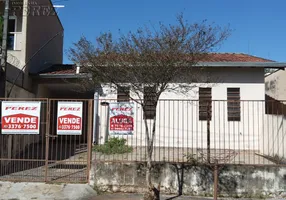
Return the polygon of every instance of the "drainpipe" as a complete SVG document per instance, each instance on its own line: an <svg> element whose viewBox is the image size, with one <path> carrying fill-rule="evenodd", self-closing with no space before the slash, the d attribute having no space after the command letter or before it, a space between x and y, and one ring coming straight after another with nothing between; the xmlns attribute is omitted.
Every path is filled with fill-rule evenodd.
<svg viewBox="0 0 286 200"><path fill-rule="evenodd" d="M96 87L94 94L94 108L93 123L93 144L96 144L98 142L97 139L98 122L98 113L99 97L99 93Z"/></svg>

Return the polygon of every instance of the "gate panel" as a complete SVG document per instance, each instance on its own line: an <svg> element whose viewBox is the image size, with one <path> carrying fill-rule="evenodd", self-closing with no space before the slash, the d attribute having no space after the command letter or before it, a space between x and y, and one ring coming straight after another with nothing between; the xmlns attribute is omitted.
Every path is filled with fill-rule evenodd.
<svg viewBox="0 0 286 200"><path fill-rule="evenodd" d="M12 135L5 135L0 132L0 181L10 181L45 182L57 182L80 183L84 183L88 182L91 156L92 115L92 100L84 100L30 99L9 99L9 101L34 101L41 102L40 129L40 133L37 135L28 135L24 134ZM56 129L57 123L57 101L62 101L66 102L73 101L73 102L78 101L83 102L82 129L82 135L57 135ZM0 128L2 122L0 120Z"/></svg>
<svg viewBox="0 0 286 200"><path fill-rule="evenodd" d="M92 111L92 104L87 100L67 100L51 99L49 103L50 107L50 123L48 139L47 144L48 152L47 159L47 174L46 181L50 182L54 182L85 183L88 181L89 167L90 162L91 140L91 131L92 124L89 124L88 119L89 117L92 118L92 113L89 112ZM58 102L83 102L82 123L82 135L57 135L57 116Z"/></svg>
<svg viewBox="0 0 286 200"><path fill-rule="evenodd" d="M35 99L31 100L23 99L10 99L5 101L28 101L41 102L40 128L40 132L38 135L16 134L18 135L12 134L7 135L2 134L0 127L0 133L0 181L21 181L38 182L45 181L45 146L46 142L45 133L47 119L46 115L47 111L47 99ZM1 126L2 120L2 116L0 124ZM1 105L4 100L1 100Z"/></svg>

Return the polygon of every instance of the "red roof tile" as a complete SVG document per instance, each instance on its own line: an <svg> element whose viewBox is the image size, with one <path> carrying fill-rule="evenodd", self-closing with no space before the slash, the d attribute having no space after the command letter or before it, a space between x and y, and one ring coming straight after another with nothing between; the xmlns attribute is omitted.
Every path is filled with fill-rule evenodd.
<svg viewBox="0 0 286 200"><path fill-rule="evenodd" d="M275 62L272 60L266 59L250 55L241 53L211 53L201 62Z"/></svg>
<svg viewBox="0 0 286 200"><path fill-rule="evenodd" d="M37 74L74 74L76 73L76 69L75 65L71 64L60 64L56 65L53 65L44 70L41 71Z"/></svg>
<svg viewBox="0 0 286 200"><path fill-rule="evenodd" d="M66 70L52 71L53 72L41 73L42 74L74 74L77 72L73 69L66 69Z"/></svg>
<svg viewBox="0 0 286 200"><path fill-rule="evenodd" d="M209 55L204 58L201 62L227 62L275 62L275 61L258 57L246 54L240 53L210 53ZM46 70L39 73L40 74L75 74L76 72L75 66L69 65L55 65L50 68Z"/></svg>

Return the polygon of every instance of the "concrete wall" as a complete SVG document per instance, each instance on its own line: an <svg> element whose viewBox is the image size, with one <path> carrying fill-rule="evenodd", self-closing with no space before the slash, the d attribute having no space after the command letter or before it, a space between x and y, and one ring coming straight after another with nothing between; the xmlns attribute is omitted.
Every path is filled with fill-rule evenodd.
<svg viewBox="0 0 286 200"><path fill-rule="evenodd" d="M261 68L215 68L211 74L215 77L219 77L220 83L212 84L197 84L204 87L208 86L212 87L212 99L215 100L212 105L212 119L210 123L211 144L211 148L216 149L236 149L259 150L259 135L262 130L264 111L264 70ZM175 93L167 92L162 94L157 109L156 135L155 142L155 146L166 147L173 147L206 148L207 144L207 122L199 120L198 88L194 88L189 94L183 94L179 95ZM241 99L241 121L228 121L227 116L227 87L239 87ZM135 130L133 136L122 136L128 139L128 145L141 146L146 146L145 131L143 117L143 113L140 105L135 104ZM107 124L107 107L100 106L99 109L100 122L99 143L104 143ZM101 97L101 101L116 101L116 93L112 93L110 89L103 88L107 96ZM150 119L150 127L152 127L152 123Z"/></svg>
<svg viewBox="0 0 286 200"><path fill-rule="evenodd" d="M35 94L33 94L33 93L26 90L16 85L15 84L9 97L10 98L35 98ZM11 86L12 88L12 83L8 82L6 82L6 90L7 92L10 91Z"/></svg>
<svg viewBox="0 0 286 200"><path fill-rule="evenodd" d="M274 98L277 100L286 100L286 71L282 70L279 70L265 77L265 86L266 94L267 94L273 98Z"/></svg>
<svg viewBox="0 0 286 200"><path fill-rule="evenodd" d="M231 166L229 165L219 169L219 196L232 197L248 197L259 198L271 196L272 197L278 196L286 192L285 183L286 185L286 169L277 167L258 167L236 166ZM206 166L195 167L187 164L183 165L161 164L156 164L155 162L152 173L152 178L156 187L159 182L161 182L160 193L173 194L178 194L179 185L182 185L182 193L187 195L204 196L213 196L213 169ZM145 177L145 167L143 163L94 163L91 175L90 184L100 191L117 192L144 192L146 188ZM179 181L178 176L183 178Z"/></svg>
<svg viewBox="0 0 286 200"><path fill-rule="evenodd" d="M26 57L26 61L36 52L47 42L52 38L58 33L64 29L57 15L52 12L49 14L41 12L45 8L53 9L50 0L30 0L37 4L41 9L38 16L37 12L35 15L29 15L27 21L27 31L26 50L27 48ZM29 70L31 72L40 70L44 65L49 66L49 64L53 64L57 63L58 64L62 63L63 57L63 32L57 36L38 53L29 64Z"/></svg>

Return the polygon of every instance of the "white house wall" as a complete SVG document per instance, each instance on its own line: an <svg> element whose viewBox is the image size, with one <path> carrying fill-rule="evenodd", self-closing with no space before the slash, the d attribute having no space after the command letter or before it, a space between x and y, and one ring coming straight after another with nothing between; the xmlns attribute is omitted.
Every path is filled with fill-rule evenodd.
<svg viewBox="0 0 286 200"><path fill-rule="evenodd" d="M217 77L219 75L221 82L214 84L197 84L203 87L212 86L212 99L215 100L212 104L212 119L210 123L211 148L216 149L220 149L259 150L260 144L259 135L262 131L264 111L264 70L261 68L237 68L233 69L227 68L217 68L213 71L212 75ZM187 96L168 92L162 94L157 109L157 114L155 146L166 147L195 148L207 148L207 121L199 121L198 104L198 87ZM227 88L239 87L241 100L241 121L237 122L228 122L227 117ZM142 109L139 105L136 105L135 122L136 120L134 135L130 136L122 136L127 138L128 144L136 146L146 146L145 131ZM107 123L107 107L101 105L99 108L100 125L99 132L99 143L104 143L106 134ZM116 93L110 93L111 90L107 87L105 87L106 96L100 98L100 102L105 101L116 101ZM152 120L149 121L151 129Z"/></svg>

